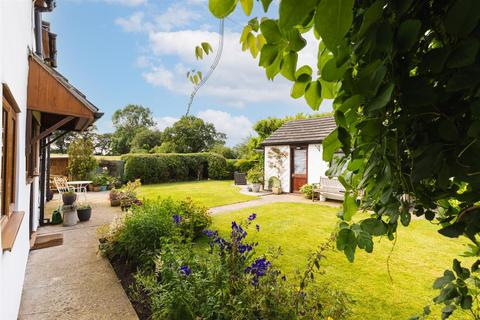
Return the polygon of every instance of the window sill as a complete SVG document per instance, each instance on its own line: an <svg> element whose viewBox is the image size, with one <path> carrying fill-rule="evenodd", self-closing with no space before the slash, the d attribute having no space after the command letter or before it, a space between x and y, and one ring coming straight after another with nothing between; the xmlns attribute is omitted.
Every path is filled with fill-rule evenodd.
<svg viewBox="0 0 480 320"><path fill-rule="evenodd" d="M7 218L2 223L1 239L2 241L2 250L3 252L12 250L14 244L24 216L24 212L14 212Z"/></svg>

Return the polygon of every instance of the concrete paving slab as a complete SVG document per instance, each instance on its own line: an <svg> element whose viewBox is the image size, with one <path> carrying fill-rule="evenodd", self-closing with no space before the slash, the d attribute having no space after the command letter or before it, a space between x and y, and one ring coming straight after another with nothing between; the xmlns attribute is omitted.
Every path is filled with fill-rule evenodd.
<svg viewBox="0 0 480 320"><path fill-rule="evenodd" d="M96 237L96 228L101 225L110 223L114 217L122 214L121 209L110 207L107 198L107 193L88 193L88 202L93 205L91 221L80 223L72 227L54 226L41 227L37 232L43 234L58 232L64 232L64 245L33 251L29 255L19 315L20 320L79 319L138 319L136 314L115 273L108 260L98 254L98 241ZM50 207L55 208L60 201L57 195L55 204L49 203Z"/></svg>

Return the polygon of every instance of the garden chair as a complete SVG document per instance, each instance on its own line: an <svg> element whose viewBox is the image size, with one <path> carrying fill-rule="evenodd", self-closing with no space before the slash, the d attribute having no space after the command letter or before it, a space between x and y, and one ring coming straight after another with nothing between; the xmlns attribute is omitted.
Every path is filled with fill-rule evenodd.
<svg viewBox="0 0 480 320"><path fill-rule="evenodd" d="M85 185L81 184L73 186L68 184L68 180L64 177L55 177L54 180L55 185L60 195L63 195L63 193L71 191L75 192L75 193L83 195L84 201L86 202L87 187Z"/></svg>
<svg viewBox="0 0 480 320"><path fill-rule="evenodd" d="M63 195L63 193L71 191L76 191L75 188L72 187L68 185L67 180L65 177L54 177L54 183L57 190L60 195Z"/></svg>
<svg viewBox="0 0 480 320"><path fill-rule="evenodd" d="M314 185L312 196L312 202L315 198L315 194L319 194L319 201L325 201L326 199L343 200L344 198L345 189L341 183L336 178L330 179L326 177L321 177L319 183Z"/></svg>

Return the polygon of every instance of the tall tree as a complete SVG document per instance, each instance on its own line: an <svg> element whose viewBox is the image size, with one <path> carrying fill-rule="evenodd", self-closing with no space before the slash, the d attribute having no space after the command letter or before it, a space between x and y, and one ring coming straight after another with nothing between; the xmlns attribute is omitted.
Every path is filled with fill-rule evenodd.
<svg viewBox="0 0 480 320"><path fill-rule="evenodd" d="M243 48L250 51L255 58L260 51L259 65L264 68L269 80L280 74L293 83L291 94L294 99L304 97L307 104L316 110L324 99L334 99L333 107L338 128L323 141L324 160L334 162L329 174L338 176L346 190L340 226L337 237L337 246L352 262L357 248L373 252L373 236L386 236L393 241L399 225L409 226L412 214L440 223L439 233L448 237L464 236L471 241L471 255L478 257L470 269L462 268L456 259L453 264L453 271L449 271L433 285L441 291L435 302L446 304L441 318L447 318L457 308L468 309L476 320L480 318L478 302L480 285L478 278L479 271L480 193L480 127L480 0L435 0L423 1L387 0L365 1L343 0L280 0L278 18L251 19L241 36ZM312 65L297 66L299 53L307 44L304 34L312 31L318 43L317 61ZM209 0L210 11L218 18L224 18L233 12L238 0ZM358 209L372 210L368 219L352 219ZM254 0L242 0L242 7L248 16ZM261 0L265 13L269 11L271 0ZM333 159L333 154L342 148L344 156ZM356 200L360 194L363 198L359 207Z"/></svg>
<svg viewBox="0 0 480 320"><path fill-rule="evenodd" d="M226 134L217 132L213 124L204 122L203 120L194 116L184 116L172 126L165 129L163 136L164 142L174 145L175 151L180 153L199 152L207 151L212 148L216 144L225 144Z"/></svg>
<svg viewBox="0 0 480 320"><path fill-rule="evenodd" d="M130 104L125 107L114 112L112 118L112 122L115 128L115 131L112 138L112 152L116 154L124 154L129 152L132 139L141 129L148 129L154 126L155 124L151 110L149 108L138 105L134 105Z"/></svg>
<svg viewBox="0 0 480 320"><path fill-rule="evenodd" d="M131 141L130 146L132 150L143 151L149 151L153 148L162 144L162 134L159 130L143 129L138 131Z"/></svg>

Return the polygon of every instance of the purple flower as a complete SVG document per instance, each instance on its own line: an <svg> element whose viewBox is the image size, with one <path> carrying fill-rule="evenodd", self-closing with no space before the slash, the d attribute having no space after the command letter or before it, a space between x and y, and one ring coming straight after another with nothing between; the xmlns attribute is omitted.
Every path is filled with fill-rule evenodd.
<svg viewBox="0 0 480 320"><path fill-rule="evenodd" d="M257 233L260 229L260 227L257 223L256 228Z"/></svg>
<svg viewBox="0 0 480 320"><path fill-rule="evenodd" d="M258 285L259 278L263 276L267 273L268 269L271 265L270 261L267 261L265 257L261 258L259 258L254 261L251 265L251 266L247 267L244 269L244 273L248 273L253 275L252 284L256 286L257 285Z"/></svg>
<svg viewBox="0 0 480 320"><path fill-rule="evenodd" d="M286 276L284 275L282 275L281 279L284 281L286 281Z"/></svg>
<svg viewBox="0 0 480 320"><path fill-rule="evenodd" d="M177 226L179 225L182 220L182 217L180 215L176 214L172 216L173 220Z"/></svg>
<svg viewBox="0 0 480 320"><path fill-rule="evenodd" d="M249 221L253 221L256 217L257 215L254 213L252 213L248 218Z"/></svg>
<svg viewBox="0 0 480 320"><path fill-rule="evenodd" d="M182 265L179 269L181 274L182 273L185 276L189 276L192 272L190 268L186 265Z"/></svg>

